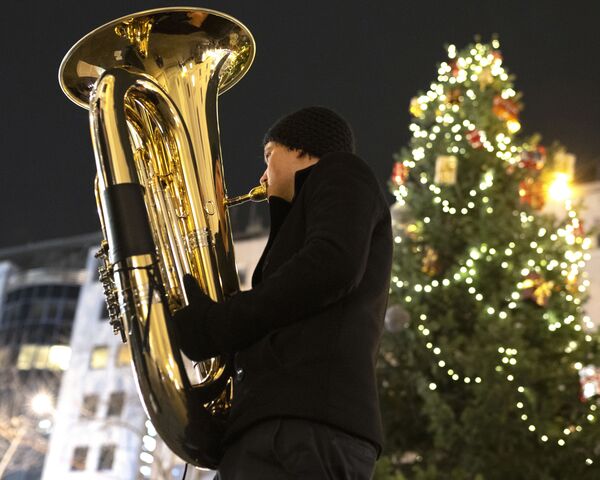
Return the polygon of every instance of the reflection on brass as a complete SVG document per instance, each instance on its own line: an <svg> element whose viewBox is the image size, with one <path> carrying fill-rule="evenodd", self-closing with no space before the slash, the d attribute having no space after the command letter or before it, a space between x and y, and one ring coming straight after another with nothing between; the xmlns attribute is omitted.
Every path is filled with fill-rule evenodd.
<svg viewBox="0 0 600 480"><path fill-rule="evenodd" d="M120 36L125 38L129 41L130 45L134 46L141 57L146 59L148 52L148 44L153 21L152 17L135 17L123 22L115 27L115 33Z"/></svg>
<svg viewBox="0 0 600 480"><path fill-rule="evenodd" d="M188 21L190 24L196 27L200 27L209 15L209 13L204 11L191 11L187 13Z"/></svg>
<svg viewBox="0 0 600 480"><path fill-rule="evenodd" d="M249 194L227 200L217 118L217 97L244 76L253 61L255 48L251 33L236 20L219 12L202 9L167 8L143 12L115 20L84 37L68 52L60 68L60 84L69 99L90 110L92 138L96 155L97 176L95 190L104 239L100 253L101 279L109 306L110 322L130 345L141 397L155 429L172 451L188 463L209 469L217 466L223 423L230 409L233 392L230 359L214 358L195 365L181 354L171 315L188 302L183 287L183 275L190 272L207 294L217 302L239 291L228 207L246 200L265 200L266 186L255 187ZM128 55L133 45L139 55Z"/></svg>

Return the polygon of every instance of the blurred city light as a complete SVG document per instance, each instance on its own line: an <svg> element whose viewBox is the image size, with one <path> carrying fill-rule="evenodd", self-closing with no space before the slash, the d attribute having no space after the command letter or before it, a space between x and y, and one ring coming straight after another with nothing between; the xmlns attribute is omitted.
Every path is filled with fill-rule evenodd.
<svg viewBox="0 0 600 480"><path fill-rule="evenodd" d="M53 402L52 398L49 394L44 392L40 392L33 397L30 404L33 411L35 413L38 415L44 415L49 414L53 412Z"/></svg>

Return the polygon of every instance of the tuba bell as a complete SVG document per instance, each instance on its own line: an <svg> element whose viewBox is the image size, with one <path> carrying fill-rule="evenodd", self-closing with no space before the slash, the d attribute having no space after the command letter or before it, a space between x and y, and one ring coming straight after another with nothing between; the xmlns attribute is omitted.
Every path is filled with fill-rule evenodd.
<svg viewBox="0 0 600 480"><path fill-rule="evenodd" d="M95 194L104 239L98 252L100 276L113 329L129 344L140 397L147 414L161 438L172 451L187 462L201 468L213 468L218 464L223 426L232 401L231 359L220 357L193 364L180 350L171 315L188 302L183 286L183 274L191 272L205 292L216 302L240 291L227 207L248 200L260 201L266 198L265 186L254 187L248 195L227 199L219 138L217 96L232 87L248 70L255 56L255 43L249 30L237 20L220 12L196 8L162 8L124 16L92 31L73 46L61 64L59 74L61 88L72 101L88 110L97 171Z"/></svg>

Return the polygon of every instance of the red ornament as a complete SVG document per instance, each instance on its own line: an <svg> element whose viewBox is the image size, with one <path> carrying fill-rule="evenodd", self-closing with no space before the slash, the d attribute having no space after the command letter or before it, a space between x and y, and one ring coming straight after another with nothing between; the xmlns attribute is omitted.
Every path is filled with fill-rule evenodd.
<svg viewBox="0 0 600 480"><path fill-rule="evenodd" d="M451 69L452 76L456 77L459 73L460 72L460 68L456 59L454 59L449 62L449 65Z"/></svg>
<svg viewBox="0 0 600 480"><path fill-rule="evenodd" d="M584 237L585 235L583 220L576 218L574 219L573 220L573 234L578 237Z"/></svg>
<svg viewBox="0 0 600 480"><path fill-rule="evenodd" d="M519 184L519 194L521 203L530 205L533 208L537 210L542 209L545 203L544 187L542 182L529 178L521 181Z"/></svg>
<svg viewBox="0 0 600 480"><path fill-rule="evenodd" d="M481 141L481 136L478 130L474 129L467 132L465 136L468 141L473 148L478 149L482 147L483 145Z"/></svg>
<svg viewBox="0 0 600 480"><path fill-rule="evenodd" d="M525 151L521 153L519 165L521 167L530 170L538 171L542 169L545 163L546 159L546 149L542 146L538 146L535 150L531 151Z"/></svg>
<svg viewBox="0 0 600 480"><path fill-rule="evenodd" d="M404 184L408 176L409 168L401 162L396 162L393 167L391 178L392 183L398 187L403 184Z"/></svg>
<svg viewBox="0 0 600 480"><path fill-rule="evenodd" d="M491 52L494 59L501 61L503 59L502 54L499 50L494 50Z"/></svg>
<svg viewBox="0 0 600 480"><path fill-rule="evenodd" d="M511 99L505 99L498 95L496 95L493 100L493 105L492 110L495 115L502 120L508 121L512 121L517 120L520 109L519 105Z"/></svg>
<svg viewBox="0 0 600 480"><path fill-rule="evenodd" d="M600 370L597 366L589 365L583 368L579 371L580 383L581 388L580 397L581 401L584 402L590 398L599 394L600 394Z"/></svg>

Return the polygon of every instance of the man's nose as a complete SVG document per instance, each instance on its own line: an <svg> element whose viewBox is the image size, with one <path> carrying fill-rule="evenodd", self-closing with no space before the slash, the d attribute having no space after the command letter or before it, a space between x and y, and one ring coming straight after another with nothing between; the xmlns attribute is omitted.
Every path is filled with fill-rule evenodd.
<svg viewBox="0 0 600 480"><path fill-rule="evenodd" d="M264 183L268 183L267 169L265 171L261 177L260 179L260 183L262 184Z"/></svg>

